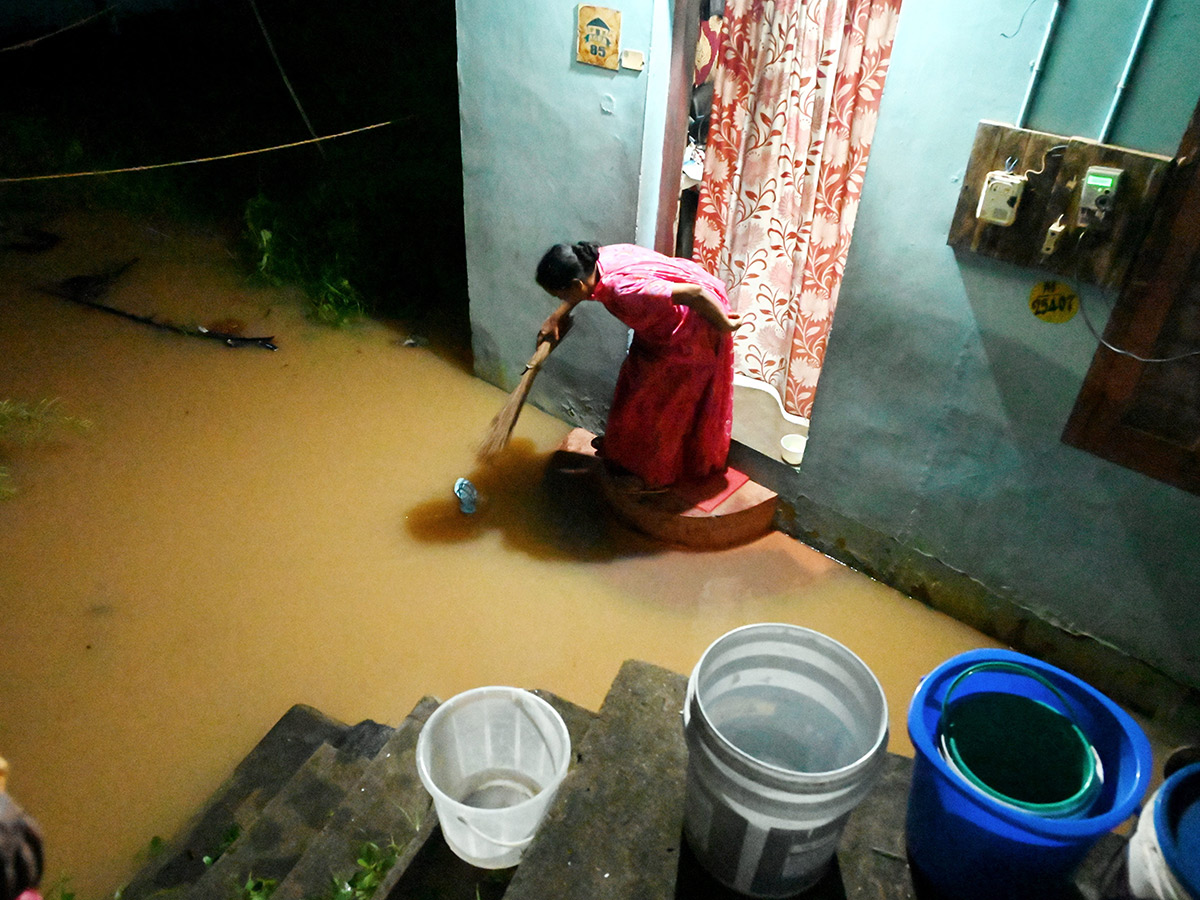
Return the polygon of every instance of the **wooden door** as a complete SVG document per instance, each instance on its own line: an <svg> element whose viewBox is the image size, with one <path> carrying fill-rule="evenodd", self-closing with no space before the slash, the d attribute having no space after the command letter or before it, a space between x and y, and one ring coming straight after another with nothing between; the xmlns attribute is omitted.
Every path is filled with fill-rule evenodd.
<svg viewBox="0 0 1200 900"><path fill-rule="evenodd" d="M1200 161L1200 104L1186 130L1153 225L1126 282L1084 382L1063 435L1064 442L1193 493L1200 493Z"/></svg>

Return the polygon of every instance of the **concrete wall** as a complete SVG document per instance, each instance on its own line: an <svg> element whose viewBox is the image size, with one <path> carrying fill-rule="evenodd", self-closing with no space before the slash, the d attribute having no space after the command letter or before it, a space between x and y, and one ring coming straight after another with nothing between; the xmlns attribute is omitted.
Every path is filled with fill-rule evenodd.
<svg viewBox="0 0 1200 900"><path fill-rule="evenodd" d="M1052 6L1036 3L1014 38L1026 0L979 4L940 0L905 0L855 234L801 472L784 490L805 509L802 530L817 533L861 559L918 587L931 560L967 577L983 595L1009 602L1072 633L1087 634L1194 687L1200 684L1200 499L1062 444L1059 437L1097 345L1080 316L1063 325L1044 324L1029 313L1026 297L1041 273L951 251L945 242L978 120L1014 121ZM1099 134L1142 12L1145 0L1108 0L1104 4L1066 3L1055 49L1027 126L1035 129L1094 138ZM1193 0L1161 0L1111 143L1172 155L1200 94L1200 22ZM1112 296L1088 289L1083 298L1100 328Z"/></svg>
<svg viewBox="0 0 1200 900"><path fill-rule="evenodd" d="M660 152L669 52L654 45L669 36L668 2L621 4L621 48L644 51L646 69L611 71L575 62L576 4L559 0L457 0L459 72L468 274L475 367L481 377L510 390L533 351L537 328L557 303L534 284L535 267L546 248L559 241L633 242L638 235L639 203L657 194L657 159L648 161L646 181L641 178L645 154ZM593 429L602 426L626 339L626 329L590 303L576 312L573 330L535 383L533 401L567 420ZM647 94L653 92L647 129Z"/></svg>

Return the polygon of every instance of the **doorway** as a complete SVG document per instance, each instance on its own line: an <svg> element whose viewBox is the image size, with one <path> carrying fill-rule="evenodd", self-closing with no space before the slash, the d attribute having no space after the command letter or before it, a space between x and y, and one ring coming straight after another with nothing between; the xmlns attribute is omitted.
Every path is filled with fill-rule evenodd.
<svg viewBox="0 0 1200 900"><path fill-rule="evenodd" d="M676 6L674 26L675 45L683 48L674 53L662 178L663 190L656 247L660 252L692 259L697 210L714 95L714 87L725 30L726 0L692 0ZM766 384L740 374L734 378L734 440L773 459L783 459L782 441L789 438L788 460L798 465L807 439L809 419L787 413L777 392Z"/></svg>

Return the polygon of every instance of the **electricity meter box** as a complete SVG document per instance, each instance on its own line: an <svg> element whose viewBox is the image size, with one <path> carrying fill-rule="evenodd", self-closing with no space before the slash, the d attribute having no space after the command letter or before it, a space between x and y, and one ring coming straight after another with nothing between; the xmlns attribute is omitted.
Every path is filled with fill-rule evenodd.
<svg viewBox="0 0 1200 900"><path fill-rule="evenodd" d="M1122 286L1156 211L1158 200L1174 164L1172 157L1119 147L1081 138L1030 130L999 122L981 121L964 173L946 243L954 249L1049 273L1068 275L1078 281L1116 289Z"/></svg>
<svg viewBox="0 0 1200 900"><path fill-rule="evenodd" d="M1080 189L1078 224L1085 227L1093 227L1103 224L1105 219L1112 210L1124 169L1101 166L1090 166L1085 172Z"/></svg>

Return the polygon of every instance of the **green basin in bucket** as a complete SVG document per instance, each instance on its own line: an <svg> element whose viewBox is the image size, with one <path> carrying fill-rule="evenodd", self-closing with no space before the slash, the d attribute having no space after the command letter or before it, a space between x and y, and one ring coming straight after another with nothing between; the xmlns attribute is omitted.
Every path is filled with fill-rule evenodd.
<svg viewBox="0 0 1200 900"><path fill-rule="evenodd" d="M940 748L950 767L973 786L999 802L1053 819L1085 815L1098 794L1104 778L1091 744L1071 715L1065 700L1047 680L1029 668L1012 663L985 663L965 669L948 689L944 700L940 732ZM1039 683L1062 703L1063 711L1024 693L984 690L953 696L966 677L984 670L999 670L1025 676Z"/></svg>

